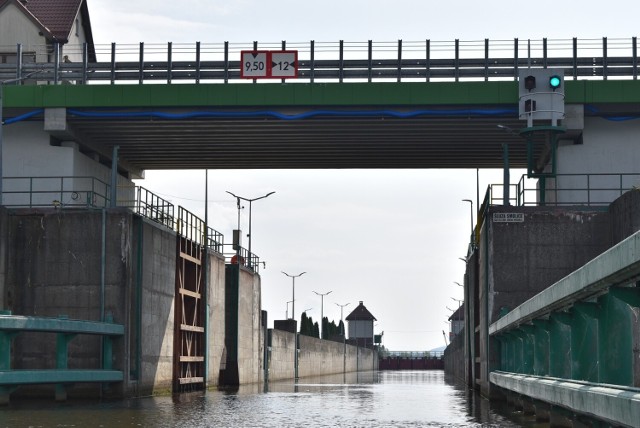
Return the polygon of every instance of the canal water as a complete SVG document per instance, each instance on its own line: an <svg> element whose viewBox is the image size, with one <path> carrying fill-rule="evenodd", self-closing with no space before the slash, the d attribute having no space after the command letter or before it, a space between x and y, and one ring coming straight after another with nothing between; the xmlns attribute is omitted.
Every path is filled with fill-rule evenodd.
<svg viewBox="0 0 640 428"><path fill-rule="evenodd" d="M73 401L58 403L48 400L35 402L16 399L8 406L0 409L0 427L105 427L362 427L544 427L516 412L492 407L488 401L445 378L444 371L381 371L304 379L297 382L271 382L266 389L261 385L243 386L236 390L198 392L171 396L107 402Z"/></svg>

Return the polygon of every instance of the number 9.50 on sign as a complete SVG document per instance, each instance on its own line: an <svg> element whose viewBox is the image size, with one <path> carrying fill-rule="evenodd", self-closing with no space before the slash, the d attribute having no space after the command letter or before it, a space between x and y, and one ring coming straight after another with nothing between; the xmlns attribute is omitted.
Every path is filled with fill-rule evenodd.
<svg viewBox="0 0 640 428"><path fill-rule="evenodd" d="M253 79L262 78L296 78L298 69L297 51L241 51L241 65L240 74L241 78L249 78Z"/></svg>

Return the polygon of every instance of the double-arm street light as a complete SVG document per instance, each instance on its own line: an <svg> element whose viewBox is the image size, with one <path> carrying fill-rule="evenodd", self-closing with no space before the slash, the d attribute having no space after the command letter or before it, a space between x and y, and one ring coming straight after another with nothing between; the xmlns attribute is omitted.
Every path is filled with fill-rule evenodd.
<svg viewBox="0 0 640 428"><path fill-rule="evenodd" d="M249 232L247 236L248 238L248 258L249 256L248 266L251 267L252 252L251 251L252 247L251 246L251 229L252 221L251 212L252 202L258 200L263 199L275 193L275 191L270 192L265 195L255 198L251 199L236 195L229 191L225 191L237 199L238 210L240 210L240 200L243 200L249 202ZM239 229L239 223L238 226Z"/></svg>
<svg viewBox="0 0 640 428"><path fill-rule="evenodd" d="M321 324L320 322L321 329L321 333L320 337L323 339L324 339L324 330L322 326L324 317L323 314L323 302L324 296L325 296L331 293L333 291L329 291L325 293L319 293L315 291L312 291L316 294L320 296L321 296Z"/></svg>
<svg viewBox="0 0 640 428"><path fill-rule="evenodd" d="M280 271L287 276L292 278L292 319L296 320L295 319L295 278L299 277L306 273L307 272L301 272L300 274L294 275L289 274L283 271Z"/></svg>

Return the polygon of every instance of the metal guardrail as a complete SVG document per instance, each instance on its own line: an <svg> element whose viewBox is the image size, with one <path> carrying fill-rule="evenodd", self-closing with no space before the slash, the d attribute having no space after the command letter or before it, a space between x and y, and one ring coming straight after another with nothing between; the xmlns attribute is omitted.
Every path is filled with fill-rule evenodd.
<svg viewBox="0 0 640 428"><path fill-rule="evenodd" d="M228 252L224 253L227 263L232 264L239 264L246 267L255 272L259 274L259 268L261 263L265 268L266 262L260 262L259 257L254 253L250 253L247 249L243 247L238 248L233 250L233 252ZM232 246L232 244L227 244L227 246Z"/></svg>
<svg viewBox="0 0 640 428"><path fill-rule="evenodd" d="M640 173L589 173L587 174L557 174L552 177L546 177L543 181L536 179L529 179L525 173L516 184L510 184L509 203L513 206L606 206L627 191L640 188ZM488 187L484 203L490 205L503 205L503 184L493 184ZM539 187L544 182L545 201L540 200L541 191Z"/></svg>
<svg viewBox="0 0 640 428"><path fill-rule="evenodd" d="M240 54L242 50L274 50L285 49L298 51L298 79L288 79L288 82L340 81L351 80L414 80L421 81L442 80L492 80L517 79L519 69L529 67L550 67L563 69L566 77L579 78L638 78L638 60L637 37L604 39L566 39L514 40L435 41L431 40L382 42L339 42L220 43L168 44L110 45L53 45L49 56L54 58L54 62L39 62L41 48L30 46L27 52L23 46L0 46L3 52L16 51L16 64L0 64L0 80L20 78L28 73L40 70L37 81L89 83L94 82L114 83L124 81L143 83L151 81L191 81L195 83L240 81Z"/></svg>
<svg viewBox="0 0 640 428"><path fill-rule="evenodd" d="M0 203L9 208L54 208L58 209L79 208L107 208L110 204L110 185L94 177L47 176L43 177L3 177L3 191ZM207 234L204 238L204 221L180 206L179 211L184 209L184 218L177 222L175 214L175 206L169 201L140 186L122 186L118 192L118 202L117 206L129 208L138 215L163 225L202 245L220 254L223 254L224 240L223 234L211 227L207 227Z"/></svg>
<svg viewBox="0 0 640 428"><path fill-rule="evenodd" d="M50 176L43 177L3 177L3 186L2 205L9 207L26 207L30 208L47 207L63 208L74 207L106 207L109 200L109 185L95 177L81 176L77 177L69 176L56 177Z"/></svg>

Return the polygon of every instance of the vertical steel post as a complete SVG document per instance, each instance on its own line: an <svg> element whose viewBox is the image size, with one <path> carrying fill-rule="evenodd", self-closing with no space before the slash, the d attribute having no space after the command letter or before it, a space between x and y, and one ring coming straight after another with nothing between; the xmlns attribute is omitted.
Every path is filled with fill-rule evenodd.
<svg viewBox="0 0 640 428"><path fill-rule="evenodd" d="M426 65L425 63L426 71L426 81L429 82L430 80L430 72L431 74L430 65L430 39L426 39L426 48L425 46L426 53Z"/></svg>
<svg viewBox="0 0 640 428"><path fill-rule="evenodd" d="M340 39L339 44L339 83L343 83L344 69L344 41Z"/></svg>
<svg viewBox="0 0 640 428"><path fill-rule="evenodd" d="M144 79L144 43L140 41L139 48L139 84L142 84Z"/></svg>
<svg viewBox="0 0 640 428"><path fill-rule="evenodd" d="M16 79L21 79L22 75L23 60L22 56L22 44L18 43L16 53L17 51L16 60Z"/></svg>
<svg viewBox="0 0 640 428"><path fill-rule="evenodd" d="M372 40L368 40L368 83L372 82Z"/></svg>
<svg viewBox="0 0 640 428"><path fill-rule="evenodd" d="M311 39L310 44L310 83L314 83L315 73L315 41Z"/></svg>
<svg viewBox="0 0 640 428"><path fill-rule="evenodd" d="M635 37L632 37L632 61L633 70L632 72L634 81L635 80L637 80L638 59L637 54L637 37L633 36Z"/></svg>
<svg viewBox="0 0 640 428"><path fill-rule="evenodd" d="M82 60L83 64L82 69L82 84L86 84L87 83L88 63L88 46L87 42L84 42L82 46Z"/></svg>
<svg viewBox="0 0 640 428"><path fill-rule="evenodd" d="M455 81L458 82L459 80L459 39L455 39L454 44L454 71Z"/></svg>
<svg viewBox="0 0 640 428"><path fill-rule="evenodd" d="M224 83L228 83L229 77L229 42L225 40L224 45Z"/></svg>
<svg viewBox="0 0 640 428"><path fill-rule="evenodd" d="M608 76L608 72L607 45L607 37L603 37L602 40L603 61L602 68L603 66L603 80L607 80Z"/></svg>
<svg viewBox="0 0 640 428"><path fill-rule="evenodd" d="M200 41L196 41L196 75L195 82L196 84L200 83L201 69L201 46Z"/></svg>
<svg viewBox="0 0 640 428"><path fill-rule="evenodd" d="M54 42L53 44L54 54L54 83L56 86L59 82L59 74L60 52L60 46L58 42Z"/></svg>
<svg viewBox="0 0 640 428"><path fill-rule="evenodd" d="M488 82L489 73L489 69L488 71L489 65L489 39L485 37L484 44L485 57L484 60L484 80Z"/></svg>
<svg viewBox="0 0 640 428"><path fill-rule="evenodd" d="M507 142L502 144L503 152L503 205L506 206L510 205L510 189L509 152L508 146Z"/></svg>
<svg viewBox="0 0 640 428"><path fill-rule="evenodd" d="M284 51L286 50L286 41L283 40L281 43L281 50ZM282 78L281 81L281 83L285 83L286 79L284 78Z"/></svg>
<svg viewBox="0 0 640 428"><path fill-rule="evenodd" d="M111 194L110 207L114 209L117 205L117 186L118 154L119 146L115 145L113 148L112 154L111 177Z"/></svg>
<svg viewBox="0 0 640 428"><path fill-rule="evenodd" d="M114 84L115 80L115 69L116 47L116 43L111 42L111 74L110 72L111 79L111 84Z"/></svg>
<svg viewBox="0 0 640 428"><path fill-rule="evenodd" d="M514 81L517 81L518 77L519 69L519 63L518 54L519 56L518 38L515 38L514 41Z"/></svg>
<svg viewBox="0 0 640 428"><path fill-rule="evenodd" d="M167 83L171 85L172 75L172 42L168 42L167 49Z"/></svg>
<svg viewBox="0 0 640 428"><path fill-rule="evenodd" d="M575 36L572 41L573 43L573 59L572 57L573 65L573 80L577 80L578 75L577 64L577 56L578 50L577 43L577 39Z"/></svg>
<svg viewBox="0 0 640 428"><path fill-rule="evenodd" d="M402 41L401 38L398 42L397 51L398 51L397 66L397 83L401 82L402 70Z"/></svg>

